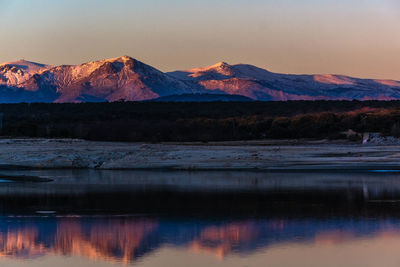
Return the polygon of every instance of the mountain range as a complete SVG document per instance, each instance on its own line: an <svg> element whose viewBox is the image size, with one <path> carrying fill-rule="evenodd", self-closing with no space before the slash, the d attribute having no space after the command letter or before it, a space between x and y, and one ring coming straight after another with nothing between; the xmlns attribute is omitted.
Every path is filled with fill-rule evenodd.
<svg viewBox="0 0 400 267"><path fill-rule="evenodd" d="M299 75L274 73L255 66L244 64L231 65L221 62L211 66L164 73L153 67L127 56L90 62L79 65L70 65L52 66L23 60L12 62L0 63L0 103L39 102L99 102L155 100L166 101L246 101L250 100L269 101L306 100L390 100L400 99L400 81L371 79L362 79L339 75Z"/></svg>

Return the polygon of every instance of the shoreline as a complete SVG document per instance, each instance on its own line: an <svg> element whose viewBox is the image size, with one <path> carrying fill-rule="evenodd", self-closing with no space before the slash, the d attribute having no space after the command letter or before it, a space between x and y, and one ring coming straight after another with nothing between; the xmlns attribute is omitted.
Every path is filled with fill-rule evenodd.
<svg viewBox="0 0 400 267"><path fill-rule="evenodd" d="M400 169L400 145L364 145L342 141L334 142L323 140L276 140L220 142L204 143L164 143L156 144L134 143L98 142L69 139L20 139L0 139L0 170L59 169L90 169L113 170L174 170L197 171L268 171L272 172L287 171L339 171L343 170L356 171L365 171L378 169L387 170L395 170Z"/></svg>

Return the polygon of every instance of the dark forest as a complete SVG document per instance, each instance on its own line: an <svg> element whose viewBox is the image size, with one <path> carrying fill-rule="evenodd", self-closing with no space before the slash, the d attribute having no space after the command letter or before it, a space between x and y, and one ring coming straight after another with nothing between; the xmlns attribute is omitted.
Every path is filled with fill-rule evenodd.
<svg viewBox="0 0 400 267"><path fill-rule="evenodd" d="M3 113L3 124L1 135L12 137L76 138L91 140L112 141L133 141L154 142L177 141L215 141L308 138L323 138L336 139L345 138L343 132L351 129L359 133L368 132L377 132L387 135L400 136L400 101L290 101L286 102L213 102L205 103L131 102L62 104L0 104L0 113Z"/></svg>

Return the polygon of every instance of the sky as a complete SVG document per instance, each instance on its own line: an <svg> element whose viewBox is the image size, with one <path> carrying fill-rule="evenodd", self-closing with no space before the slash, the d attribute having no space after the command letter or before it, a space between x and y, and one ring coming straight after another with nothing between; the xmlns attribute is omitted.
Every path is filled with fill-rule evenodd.
<svg viewBox="0 0 400 267"><path fill-rule="evenodd" d="M181 0L0 0L0 62L22 59L55 65L66 64L78 64L89 61L128 55L164 71L168 71L210 65L223 61L233 64L242 63L252 64L275 72L304 74L321 73L342 74L370 78L400 79L400 1L396 0L203 0L199 1Z"/></svg>

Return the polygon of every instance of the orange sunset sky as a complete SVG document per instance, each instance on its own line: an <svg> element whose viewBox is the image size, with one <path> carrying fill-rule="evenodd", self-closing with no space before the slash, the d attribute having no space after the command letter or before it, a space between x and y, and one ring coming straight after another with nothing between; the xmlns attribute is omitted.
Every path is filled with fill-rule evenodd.
<svg viewBox="0 0 400 267"><path fill-rule="evenodd" d="M400 2L395 0L220 0L187 1L183 0L111 0L0 0L0 62L24 59L55 65L64 64L77 64L93 60L128 55L143 61L164 71L208 65L221 61L253 64L271 71L286 73L330 73L372 78L400 79Z"/></svg>

